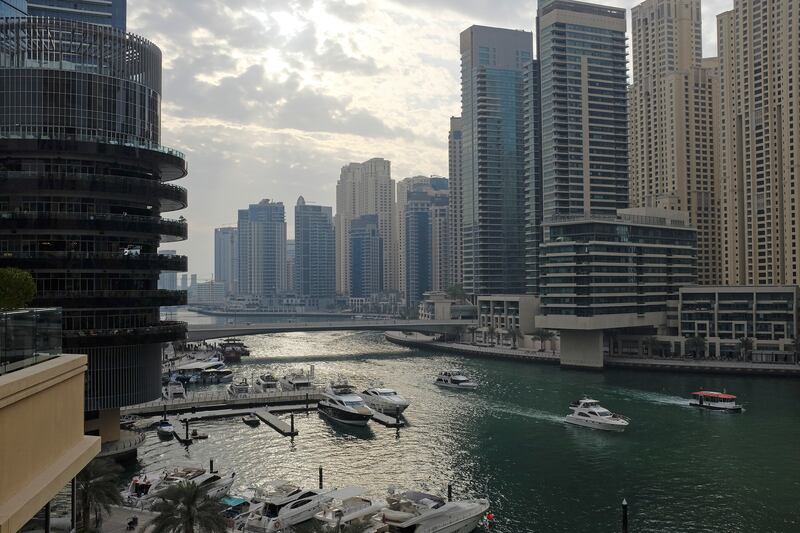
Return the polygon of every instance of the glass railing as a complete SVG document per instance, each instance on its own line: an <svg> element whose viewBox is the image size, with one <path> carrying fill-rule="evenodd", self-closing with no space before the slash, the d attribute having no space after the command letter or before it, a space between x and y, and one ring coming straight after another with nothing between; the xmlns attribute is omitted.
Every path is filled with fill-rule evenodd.
<svg viewBox="0 0 800 533"><path fill-rule="evenodd" d="M62 321L60 308L32 308L0 312L0 375L17 370L56 357L62 353Z"/></svg>
<svg viewBox="0 0 800 533"><path fill-rule="evenodd" d="M111 139L107 137L76 133L61 136L57 135L50 135L35 133L23 133L5 130L7 131L0 131L0 140L8 139L31 140L54 140L61 141L65 140L97 143L128 147L139 149L145 149L158 152L179 158L185 161L185 154L181 151L142 139L133 139L121 140Z"/></svg>

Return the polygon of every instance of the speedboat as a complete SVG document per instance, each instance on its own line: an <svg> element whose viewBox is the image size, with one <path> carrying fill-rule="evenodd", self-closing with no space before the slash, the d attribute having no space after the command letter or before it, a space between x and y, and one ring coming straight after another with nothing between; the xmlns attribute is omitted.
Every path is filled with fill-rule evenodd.
<svg viewBox="0 0 800 533"><path fill-rule="evenodd" d="M242 418L243 422L248 425L252 427L256 427L259 426L261 421L259 417L253 413L250 413Z"/></svg>
<svg viewBox="0 0 800 533"><path fill-rule="evenodd" d="M741 412L743 409L741 405L736 403L736 396L723 392L705 391L702 390L692 393L692 398L689 402L690 405L713 410L718 410L732 412Z"/></svg>
<svg viewBox="0 0 800 533"><path fill-rule="evenodd" d="M448 502L437 496L418 492L409 491L397 496L389 496L386 501L390 504L372 518L372 526L363 533L388 533L403 532L426 533L469 533L476 529L482 521L489 508L489 502L485 499L464 500Z"/></svg>
<svg viewBox="0 0 800 533"><path fill-rule="evenodd" d="M261 389L263 392L267 392L274 391L278 390L279 383L279 379L271 373L267 373L261 375L257 378L255 383L256 387Z"/></svg>
<svg viewBox="0 0 800 533"><path fill-rule="evenodd" d="M234 482L235 473L223 476L215 472L208 472L205 468L194 466L181 466L153 473L147 473L141 476L134 477L126 490L122 493L124 501L130 506L144 508L150 507L163 492L170 487L182 482L192 482L202 489L212 499L219 499L225 496Z"/></svg>
<svg viewBox="0 0 800 533"><path fill-rule="evenodd" d="M358 426L365 426L373 416L373 412L366 404L363 398L355 393L354 387L341 377L338 381L332 382L323 394L323 398L318 403L319 412L331 419L346 424Z"/></svg>
<svg viewBox="0 0 800 533"><path fill-rule="evenodd" d="M613 413L600 405L598 401L590 398L584 398L571 403L569 407L573 412L565 416L565 422L594 429L623 432L630 423L630 419L622 415Z"/></svg>
<svg viewBox="0 0 800 533"><path fill-rule="evenodd" d="M280 382L282 390L306 390L312 388L313 384L313 375L302 371L292 371L281 378Z"/></svg>
<svg viewBox="0 0 800 533"><path fill-rule="evenodd" d="M356 487L348 487L338 490L310 490L306 496L297 498L277 508L273 505L265 504L262 515L252 514L247 520L244 526L245 532L264 533L277 532L312 519L314 515L322 510L335 498L345 499L362 493L363 489Z"/></svg>
<svg viewBox="0 0 800 533"><path fill-rule="evenodd" d="M356 530L361 531L370 525L371 518L387 505L385 501L376 501L357 495L349 495L344 498L338 497L331 501L320 511L313 516L315 520L322 523L325 530L340 531L347 531Z"/></svg>
<svg viewBox="0 0 800 533"><path fill-rule="evenodd" d="M468 377L467 378L461 370L447 370L440 372L434 383L439 386L448 388L472 390L477 388L477 383L470 381Z"/></svg>
<svg viewBox="0 0 800 533"><path fill-rule="evenodd" d="M384 387L381 385L375 385L368 388L361 393L361 396L368 406L374 410L391 415L399 415L410 405L408 401L400 395L393 389Z"/></svg>
<svg viewBox="0 0 800 533"><path fill-rule="evenodd" d="M164 419L159 422L156 427L156 431L159 437L163 439L169 439L173 438L174 434L174 427L168 420Z"/></svg>
<svg viewBox="0 0 800 533"><path fill-rule="evenodd" d="M163 389L163 397L169 400L184 399L186 398L186 392L183 384L176 380L171 380Z"/></svg>
<svg viewBox="0 0 800 533"><path fill-rule="evenodd" d="M247 394L251 391L251 387L246 378L237 383L231 383L227 388L227 390L230 395L235 397L240 395Z"/></svg>

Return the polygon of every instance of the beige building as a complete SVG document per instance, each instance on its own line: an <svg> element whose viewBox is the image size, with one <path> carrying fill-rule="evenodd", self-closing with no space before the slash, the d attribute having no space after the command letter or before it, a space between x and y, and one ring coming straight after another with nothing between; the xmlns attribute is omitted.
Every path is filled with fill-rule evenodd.
<svg viewBox="0 0 800 533"><path fill-rule="evenodd" d="M786 1L762 2L751 0L737 0L733 10L720 14L717 19L720 89L719 180L723 218L722 249L723 283L745 285L800 284L800 234L800 94L800 54L798 50L798 33L800 29L800 11L795 3Z"/></svg>
<svg viewBox="0 0 800 533"><path fill-rule="evenodd" d="M378 218L380 235L383 240L383 279L385 292L398 290L397 259L397 234L395 228L395 182L391 178L390 161L380 158L374 158L362 163L350 163L342 168L336 191L336 213L334 217L336 245L336 289L338 294L350 295L350 226L354 219L367 214L377 214Z"/></svg>
<svg viewBox="0 0 800 533"><path fill-rule="evenodd" d="M648 0L631 9L632 27L633 83L630 89L630 150L631 206L664 208L688 213L690 224L697 228L698 263L698 282L702 284L720 283L720 235L719 200L715 183L715 96L718 86L716 58L702 59L701 0Z"/></svg>
<svg viewBox="0 0 800 533"><path fill-rule="evenodd" d="M449 269L449 274L446 280L447 285L463 285L463 206L462 143L462 133L463 123L461 117L450 117L450 129L448 139L449 165L449 186L450 190L448 216L449 238L452 254Z"/></svg>

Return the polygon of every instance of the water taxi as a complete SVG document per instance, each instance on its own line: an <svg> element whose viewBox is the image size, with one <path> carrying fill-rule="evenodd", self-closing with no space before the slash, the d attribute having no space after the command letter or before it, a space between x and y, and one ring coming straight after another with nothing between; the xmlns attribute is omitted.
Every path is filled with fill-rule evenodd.
<svg viewBox="0 0 800 533"><path fill-rule="evenodd" d="M707 409L734 412L742 412L742 405L736 403L736 396L725 392L706 391L701 390L692 393L692 397L689 402L690 405Z"/></svg>

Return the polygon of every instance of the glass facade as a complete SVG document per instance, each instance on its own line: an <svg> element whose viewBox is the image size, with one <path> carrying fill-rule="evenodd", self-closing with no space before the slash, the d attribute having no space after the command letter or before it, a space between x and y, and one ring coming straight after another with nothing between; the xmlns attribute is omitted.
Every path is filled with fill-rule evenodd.
<svg viewBox="0 0 800 533"><path fill-rule="evenodd" d="M296 279L295 288L298 295L314 298L332 300L336 295L335 278L335 241L332 208L327 206L313 205L306 204L301 196L295 207L295 257L294 266Z"/></svg>
<svg viewBox="0 0 800 533"><path fill-rule="evenodd" d="M57 18L66 20L84 22L108 26L124 31L126 30L126 8L127 0L28 0L28 12L31 17L42 17Z"/></svg>
<svg viewBox="0 0 800 533"><path fill-rule="evenodd" d="M287 254L285 211L284 204L266 199L238 211L237 235L238 243L238 294L265 298L274 297L285 292L287 279Z"/></svg>
<svg viewBox="0 0 800 533"><path fill-rule="evenodd" d="M541 145L541 103L539 62L535 59L524 70L523 85L524 89L525 109L524 121L525 125L525 144L526 148L525 171L527 184L525 197L526 219L525 242L526 258L526 293L535 295L539 295L539 245L542 240L542 186Z"/></svg>
<svg viewBox="0 0 800 533"><path fill-rule="evenodd" d="M0 313L0 375L20 369L57 356L62 353L62 323L61 310L56 308L38 308L9 311Z"/></svg>
<svg viewBox="0 0 800 533"><path fill-rule="evenodd" d="M367 298L382 292L383 286L383 241L380 235L378 215L363 215L352 221L350 235L351 298Z"/></svg>
<svg viewBox="0 0 800 533"><path fill-rule="evenodd" d="M0 18L5 17L23 17L27 16L28 12L27 0L0 0Z"/></svg>

